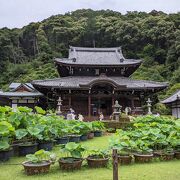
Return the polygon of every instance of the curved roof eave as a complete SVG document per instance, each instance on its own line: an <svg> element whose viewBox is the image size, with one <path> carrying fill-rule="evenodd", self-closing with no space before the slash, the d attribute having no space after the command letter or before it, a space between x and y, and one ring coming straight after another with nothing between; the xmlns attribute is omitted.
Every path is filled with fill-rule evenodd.
<svg viewBox="0 0 180 180"><path fill-rule="evenodd" d="M103 77L99 78L95 77L91 77L90 80L86 79L89 77L84 77L86 81L81 81L81 78L79 77L66 77L64 78L60 78L45 80L41 80L33 81L32 84L36 89L36 87L43 88L50 88L69 89L86 89L91 88L94 84L103 82L104 83L109 83L114 86L116 90L120 89L137 90L152 90L159 91L164 89L168 87L168 85L167 83L163 83L150 81L145 82L140 80L141 81L132 80L129 82L120 84L112 79L114 77L109 78L105 78ZM146 83L152 83L152 85L148 84L147 86ZM128 78L122 78L126 80L127 79L128 81ZM75 81L75 85L74 83Z"/></svg>
<svg viewBox="0 0 180 180"><path fill-rule="evenodd" d="M18 92L19 93L15 92L2 92L1 94L0 92L0 97L39 97L43 96L43 94L39 92L35 93L30 93L32 92L28 93Z"/></svg>
<svg viewBox="0 0 180 180"><path fill-rule="evenodd" d="M127 63L125 62L117 64L79 64L75 63L77 64L71 62L67 63L69 62L64 62L56 59L54 60L57 65L72 66L84 66L82 67L86 66L97 67L97 66L101 67L99 66L103 67L101 66L108 67L115 67L120 66L118 67L127 66L136 66L141 65L142 61L143 60L135 60L138 62L133 62L129 63L131 62Z"/></svg>
<svg viewBox="0 0 180 180"><path fill-rule="evenodd" d="M180 90L177 90L177 91L167 98L161 101L161 103L166 104L170 104L177 101L180 101Z"/></svg>

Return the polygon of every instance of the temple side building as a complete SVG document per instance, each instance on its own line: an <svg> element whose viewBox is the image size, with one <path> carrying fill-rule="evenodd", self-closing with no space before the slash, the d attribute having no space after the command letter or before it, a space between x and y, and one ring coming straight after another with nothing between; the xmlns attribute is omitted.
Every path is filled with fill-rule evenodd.
<svg viewBox="0 0 180 180"><path fill-rule="evenodd" d="M162 90L167 87L167 83L163 83L151 81L139 80L132 80L129 76L136 71L141 64L142 60L128 59L125 58L120 47L110 48L96 48L74 47L70 46L68 58L56 58L55 63L60 76L60 78L43 80L36 80L32 82L33 86L47 97L47 101L56 103L56 99L60 96L63 101L62 111L65 112L71 107L78 113L80 113L90 118L97 117L101 111L106 116L112 115L112 107L116 99L125 110L125 107L130 107L135 112L141 111L142 100L145 96Z"/></svg>
<svg viewBox="0 0 180 180"><path fill-rule="evenodd" d="M180 118L180 90L177 91L169 97L166 99L162 101L162 103L170 107L172 112L172 116L177 117L175 118Z"/></svg>
<svg viewBox="0 0 180 180"><path fill-rule="evenodd" d="M9 86L9 91L7 92L0 91L0 105L7 105L13 107L11 108L15 108L18 106L25 106L35 109L33 108L37 105L39 105L39 98L43 96L43 95L34 88L31 83L23 83L25 84L19 83L11 83Z"/></svg>

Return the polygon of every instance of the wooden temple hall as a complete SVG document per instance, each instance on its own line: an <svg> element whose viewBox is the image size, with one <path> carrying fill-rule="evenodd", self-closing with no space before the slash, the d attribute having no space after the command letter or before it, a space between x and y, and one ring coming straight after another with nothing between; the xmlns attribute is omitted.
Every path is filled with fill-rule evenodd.
<svg viewBox="0 0 180 180"><path fill-rule="evenodd" d="M76 114L80 113L90 118L97 117L101 111L105 117L112 115L112 107L116 99L123 108L130 107L135 114L141 111L141 103L144 96L160 91L167 87L166 83L141 80L133 80L128 77L135 72L141 64L142 60L126 59L123 55L120 47L110 48L96 48L74 47L70 46L68 58L56 58L55 63L60 76L60 78L43 80L36 80L32 82L33 86L47 97L47 102L52 102L57 103L58 96L62 98L62 110L65 114L71 107L75 110Z"/></svg>

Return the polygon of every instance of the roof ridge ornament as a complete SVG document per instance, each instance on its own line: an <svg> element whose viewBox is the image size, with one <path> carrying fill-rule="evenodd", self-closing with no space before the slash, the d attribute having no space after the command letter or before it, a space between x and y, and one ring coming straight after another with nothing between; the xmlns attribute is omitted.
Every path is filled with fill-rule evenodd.
<svg viewBox="0 0 180 180"><path fill-rule="evenodd" d="M76 58L75 57L71 59L73 60L71 61L76 62Z"/></svg>
<svg viewBox="0 0 180 180"><path fill-rule="evenodd" d="M72 59L73 62L76 62L77 56L76 48L74 46L73 49L73 53L74 57Z"/></svg>
<svg viewBox="0 0 180 180"><path fill-rule="evenodd" d="M178 94L177 96L177 100L180 100L180 96Z"/></svg>
<svg viewBox="0 0 180 180"><path fill-rule="evenodd" d="M117 49L116 48L116 52L115 50L117 58L119 59L121 63L124 62L124 58L122 54L121 48ZM120 53L119 51L120 49Z"/></svg>

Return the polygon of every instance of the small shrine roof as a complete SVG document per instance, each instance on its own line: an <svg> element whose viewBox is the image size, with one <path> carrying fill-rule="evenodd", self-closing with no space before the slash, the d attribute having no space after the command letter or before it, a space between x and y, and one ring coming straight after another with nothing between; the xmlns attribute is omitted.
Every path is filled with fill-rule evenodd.
<svg viewBox="0 0 180 180"><path fill-rule="evenodd" d="M165 104L171 103L176 101L179 100L180 102L180 90L179 90L174 93L174 94L162 101L161 102Z"/></svg>
<svg viewBox="0 0 180 180"><path fill-rule="evenodd" d="M39 92L33 87L31 83L11 83L9 86L10 91L6 92L0 91L0 97L36 97L43 96L43 94ZM26 88L19 91L19 87L20 88L22 87Z"/></svg>

